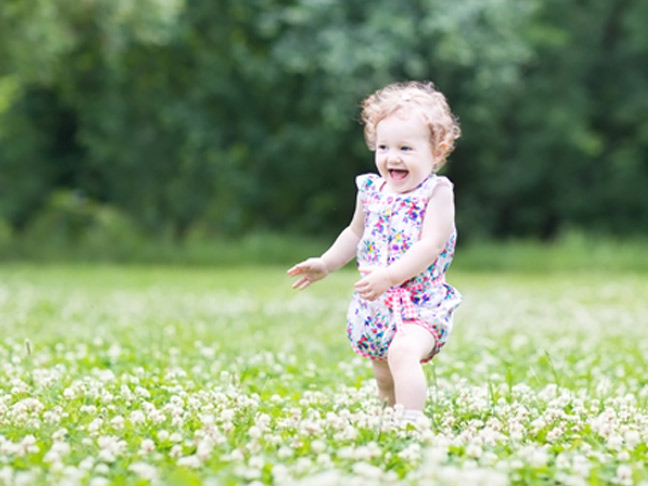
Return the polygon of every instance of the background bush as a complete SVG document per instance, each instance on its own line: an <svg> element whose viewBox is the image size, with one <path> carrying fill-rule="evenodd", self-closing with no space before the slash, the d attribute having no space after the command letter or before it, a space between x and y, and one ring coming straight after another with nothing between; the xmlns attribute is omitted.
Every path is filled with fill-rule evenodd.
<svg viewBox="0 0 648 486"><path fill-rule="evenodd" d="M648 77L648 3L636 1L467 1L415 0L374 2L317 0L223 0L216 3L148 0L10 1L0 4L0 220L4 221L3 239L51 236L47 240L131 248L139 237L182 244L200 234L207 238L239 238L248 233L285 233L330 236L349 220L354 199L353 176L373 169L372 154L365 148L357 118L362 97L386 83L408 79L432 79L446 93L461 122L464 134L445 172L456 182L458 224L463 241L515 237L551 239L569 231L624 236L648 234L648 130L646 84ZM62 195L69 198L62 215L54 202Z"/></svg>

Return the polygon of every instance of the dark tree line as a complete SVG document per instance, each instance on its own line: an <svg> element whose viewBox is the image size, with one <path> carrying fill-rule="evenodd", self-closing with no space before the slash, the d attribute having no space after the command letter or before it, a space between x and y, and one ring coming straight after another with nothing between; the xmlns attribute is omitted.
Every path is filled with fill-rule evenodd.
<svg viewBox="0 0 648 486"><path fill-rule="evenodd" d="M260 230L320 233L338 229L351 216L355 174L373 169L372 154L365 148L357 118L363 96L391 81L430 78L445 92L462 125L463 135L445 171L455 181L460 230L465 238L521 236L549 238L572 229L619 235L648 234L648 29L648 3L636 0L447 2L442 0L367 1L300 0L220 0L216 2L102 0L45 2L10 0L0 3L0 229L9 235L41 235L63 230L74 235L93 230L109 234L136 231L183 240L188 234L231 235Z"/></svg>

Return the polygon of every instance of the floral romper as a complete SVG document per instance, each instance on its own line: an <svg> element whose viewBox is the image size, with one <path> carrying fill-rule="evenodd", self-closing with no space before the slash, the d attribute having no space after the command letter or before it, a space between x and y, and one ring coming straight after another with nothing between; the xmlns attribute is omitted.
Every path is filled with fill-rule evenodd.
<svg viewBox="0 0 648 486"><path fill-rule="evenodd" d="M442 253L426 270L400 285L391 288L375 301L367 301L354 292L347 315L347 333L354 351L371 360L386 360L388 348L395 334L403 322L420 325L432 333L436 341L436 346L422 362L430 361L443 347L452 328L452 313L462 300L459 292L445 282L445 275L453 258L457 232L453 230ZM405 194L384 193L380 190L386 181L375 174L364 174L356 179L365 218L364 232L357 248L357 262L359 269L375 267L386 267L396 261L419 239L426 208L435 187L440 184L452 185L447 178L433 174L426 179L414 190Z"/></svg>

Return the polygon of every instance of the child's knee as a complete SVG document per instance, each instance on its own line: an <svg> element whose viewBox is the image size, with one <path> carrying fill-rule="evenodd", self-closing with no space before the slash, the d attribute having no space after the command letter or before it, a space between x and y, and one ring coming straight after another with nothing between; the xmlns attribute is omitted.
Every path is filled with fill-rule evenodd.
<svg viewBox="0 0 648 486"><path fill-rule="evenodd" d="M405 363L418 363L428 355L434 348L436 341L432 335L423 329L419 329L423 332L409 332L406 334L395 337L388 350L388 360L390 367L398 366ZM417 328L415 331L420 331Z"/></svg>
<svg viewBox="0 0 648 486"><path fill-rule="evenodd" d="M390 345L388 352L388 360L390 367L398 366L403 363L410 362L418 362L418 357L416 356L417 350L415 344L410 342L408 339L400 338L402 339L395 339Z"/></svg>

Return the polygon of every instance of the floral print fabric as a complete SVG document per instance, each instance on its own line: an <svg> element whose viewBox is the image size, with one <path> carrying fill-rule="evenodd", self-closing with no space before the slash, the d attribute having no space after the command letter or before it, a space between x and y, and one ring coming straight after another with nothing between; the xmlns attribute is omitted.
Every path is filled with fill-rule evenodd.
<svg viewBox="0 0 648 486"><path fill-rule="evenodd" d="M452 313L461 301L461 295L451 286L445 282L445 275L453 258L457 231L453 231L442 253L425 271L400 285L391 289L374 301L367 301L354 292L347 315L347 333L354 350L365 357L376 360L386 360L387 350L401 322L419 323L435 334L437 345L430 358L444 345L452 328ZM420 237L421 229L428 201L438 184L452 184L447 178L433 174L424 181L414 190L404 195L381 191L385 181L376 174L364 174L356 179L365 218L364 232L357 248L357 263L359 269L364 270L374 267L386 267L399 259Z"/></svg>

